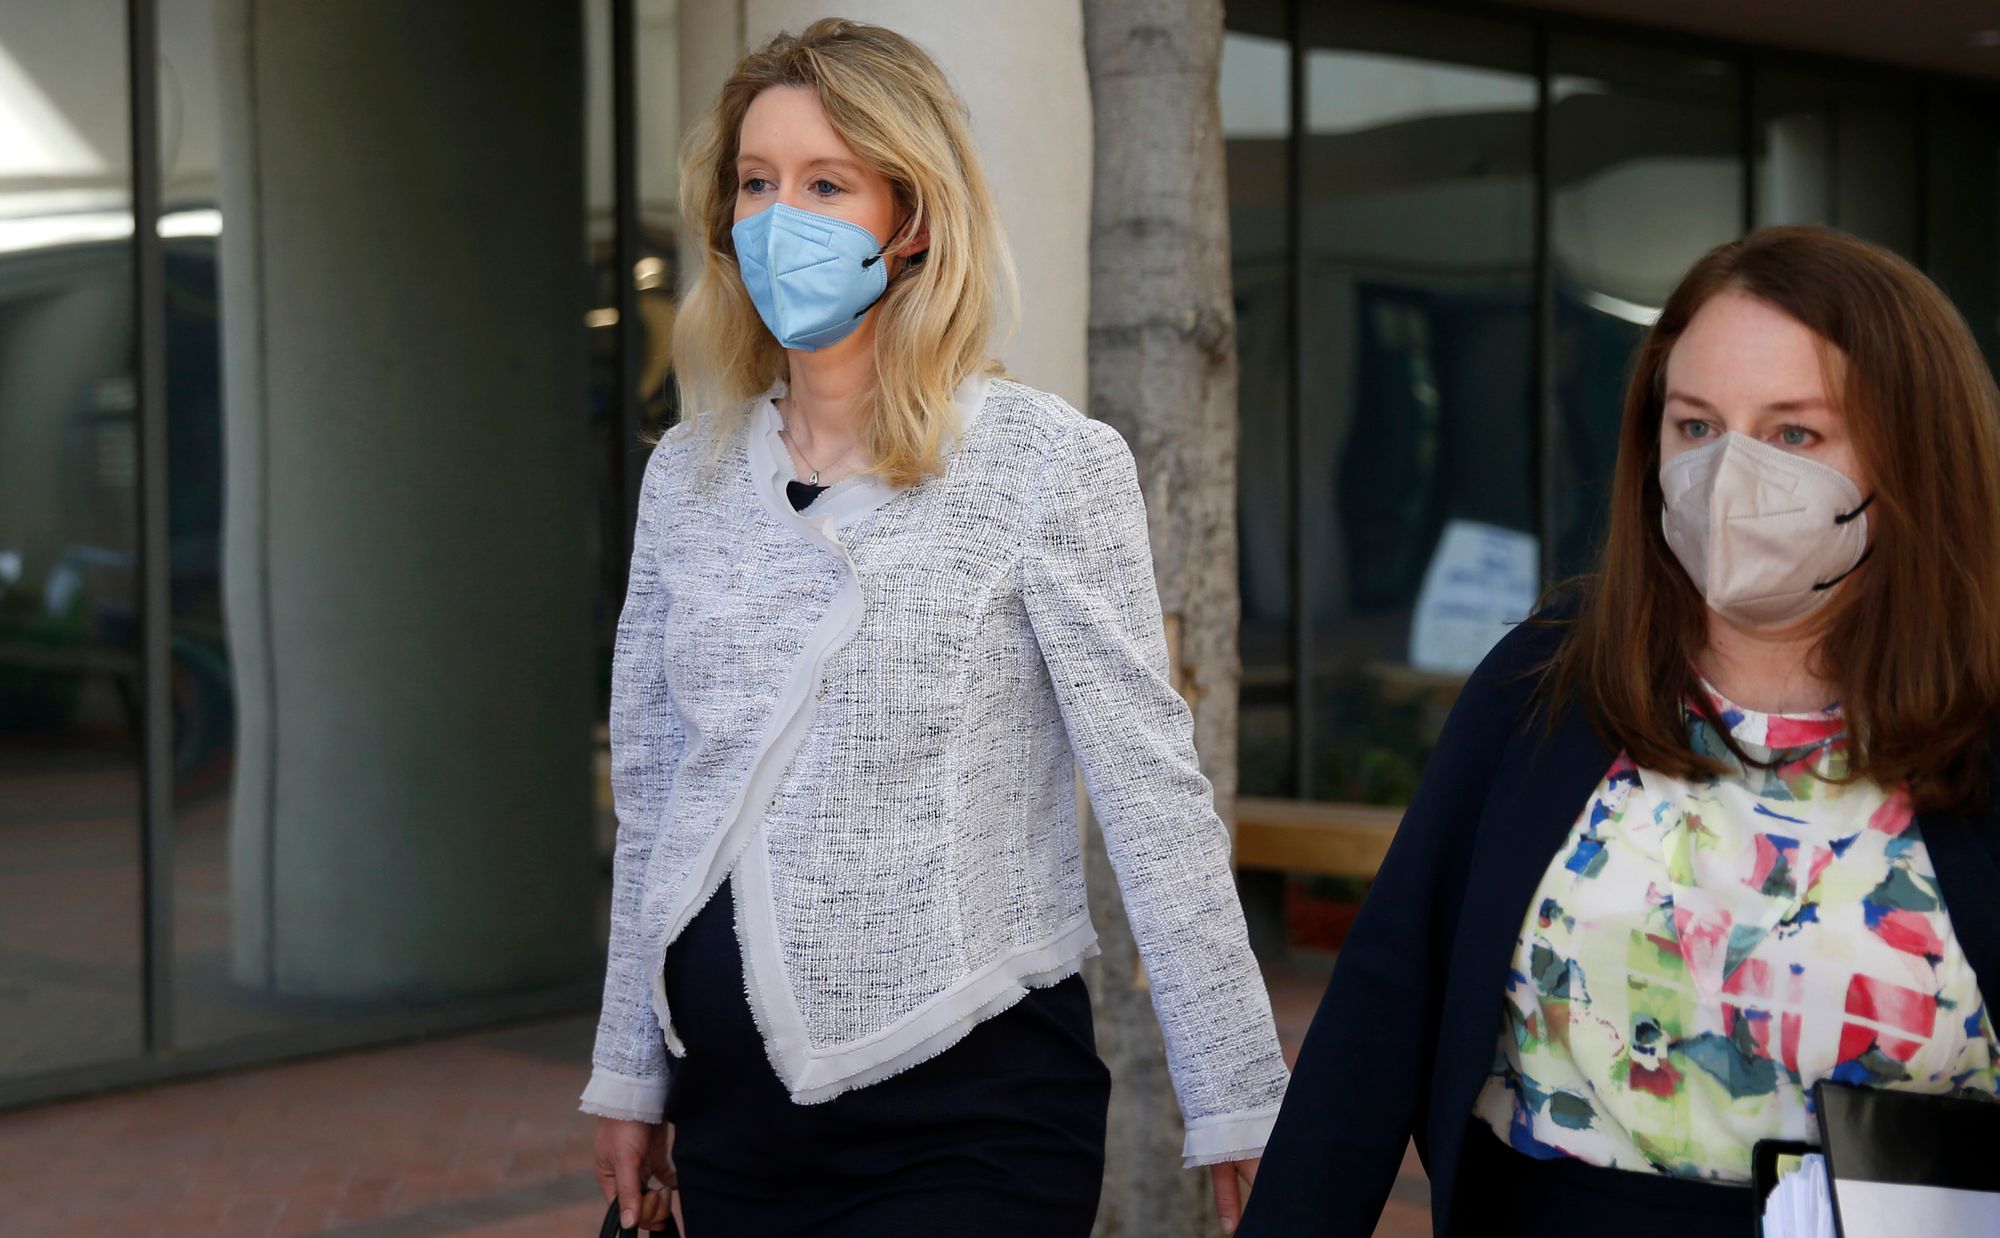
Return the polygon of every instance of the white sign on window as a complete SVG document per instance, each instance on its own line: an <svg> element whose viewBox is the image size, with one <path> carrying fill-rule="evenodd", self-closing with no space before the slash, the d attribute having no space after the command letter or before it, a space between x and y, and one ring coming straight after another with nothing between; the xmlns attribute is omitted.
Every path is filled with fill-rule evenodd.
<svg viewBox="0 0 2000 1238"><path fill-rule="evenodd" d="M1455 519L1447 523L1421 585L1411 628L1409 661L1416 669L1445 673L1470 672L1512 624L1526 617L1536 600L1539 583L1539 543L1534 535L1491 524Z"/></svg>

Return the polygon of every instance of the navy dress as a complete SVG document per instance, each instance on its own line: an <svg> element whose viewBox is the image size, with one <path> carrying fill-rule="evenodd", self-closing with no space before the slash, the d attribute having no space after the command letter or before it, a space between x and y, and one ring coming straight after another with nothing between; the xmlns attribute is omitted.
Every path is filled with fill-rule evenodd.
<svg viewBox="0 0 2000 1238"><path fill-rule="evenodd" d="M886 1078L810 1106L793 1103L770 1063L749 1007L734 920L734 878L729 879L665 951L663 980L686 1056L674 1061L665 1117L674 1125L673 1155L688 1238L934 1234L1085 1238L1092 1228L1101 1186L1110 1076L1096 1052L1088 992L1080 975L1029 992L1015 1005L983 1021L943 1053ZM793 481L788 488L794 507L805 507L823 488Z"/></svg>

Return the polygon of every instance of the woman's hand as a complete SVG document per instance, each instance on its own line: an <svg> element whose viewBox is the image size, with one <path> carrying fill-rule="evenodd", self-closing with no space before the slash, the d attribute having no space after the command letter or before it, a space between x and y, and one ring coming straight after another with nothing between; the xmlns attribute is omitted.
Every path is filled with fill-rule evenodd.
<svg viewBox="0 0 2000 1238"><path fill-rule="evenodd" d="M596 1178L607 1203L615 1197L620 1203L621 1226L652 1230L664 1228L670 1213L672 1192L677 1181L667 1153L671 1127L665 1122L657 1124L599 1117L595 1141ZM649 1176L664 1185L656 1190L644 1189Z"/></svg>
<svg viewBox="0 0 2000 1238"><path fill-rule="evenodd" d="M1259 1166L1260 1158L1253 1157L1245 1160L1218 1163L1210 1166L1217 1212L1222 1228L1226 1234L1234 1234Z"/></svg>

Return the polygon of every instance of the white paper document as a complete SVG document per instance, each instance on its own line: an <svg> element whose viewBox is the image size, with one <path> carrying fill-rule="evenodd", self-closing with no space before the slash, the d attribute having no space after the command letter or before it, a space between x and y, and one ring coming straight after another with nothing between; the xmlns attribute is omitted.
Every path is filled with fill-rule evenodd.
<svg viewBox="0 0 2000 1238"><path fill-rule="evenodd" d="M1539 590L1539 542L1533 535L1491 524L1455 519L1447 522L1420 587L1411 628L1409 663L1419 670L1461 674L1472 670L1512 624L1528 616Z"/></svg>
<svg viewBox="0 0 2000 1238"><path fill-rule="evenodd" d="M1804 1156L1799 1168L1779 1178L1765 1202L1763 1217L1763 1238L1836 1238L1835 1222L1824 1157L1814 1152Z"/></svg>
<svg viewBox="0 0 2000 1238"><path fill-rule="evenodd" d="M1845 1238L1993 1238L2000 1233L2000 1193L1921 1185L1856 1181L1843 1178L1836 1184L1842 1229Z"/></svg>

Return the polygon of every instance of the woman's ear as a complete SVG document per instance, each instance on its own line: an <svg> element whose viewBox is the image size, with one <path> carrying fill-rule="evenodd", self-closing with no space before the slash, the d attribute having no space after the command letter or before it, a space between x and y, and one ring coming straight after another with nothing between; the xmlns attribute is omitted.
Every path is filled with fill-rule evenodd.
<svg viewBox="0 0 2000 1238"><path fill-rule="evenodd" d="M927 255L930 242L928 222L927 218L919 221L917 228L901 252L904 266L920 264Z"/></svg>

